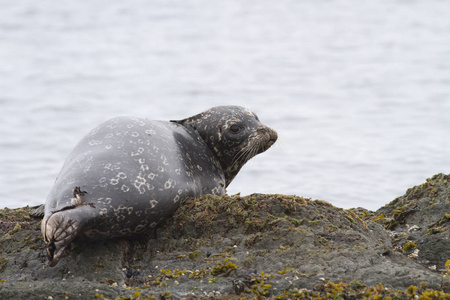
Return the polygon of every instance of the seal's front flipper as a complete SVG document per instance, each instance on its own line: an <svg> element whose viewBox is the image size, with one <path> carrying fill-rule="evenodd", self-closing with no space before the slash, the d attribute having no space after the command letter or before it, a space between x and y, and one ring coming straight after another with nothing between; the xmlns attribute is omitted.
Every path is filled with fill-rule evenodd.
<svg viewBox="0 0 450 300"><path fill-rule="evenodd" d="M50 262L49 265L51 267L55 266L61 258L64 252L67 247L73 240L77 236L80 231L80 224L74 219L69 218L67 214L59 213L54 213L47 218L42 221L41 229L44 237L44 239L47 244L47 257Z"/></svg>
<svg viewBox="0 0 450 300"><path fill-rule="evenodd" d="M44 204L37 206L31 208L35 208L28 214L32 217L35 218L43 218L45 214L45 205Z"/></svg>

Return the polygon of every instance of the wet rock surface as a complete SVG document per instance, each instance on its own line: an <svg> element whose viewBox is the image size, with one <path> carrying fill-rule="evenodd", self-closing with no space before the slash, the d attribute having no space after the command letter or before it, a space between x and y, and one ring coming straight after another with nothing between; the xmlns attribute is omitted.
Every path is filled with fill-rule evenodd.
<svg viewBox="0 0 450 300"><path fill-rule="evenodd" d="M405 194L374 213L361 208L348 210L337 208L326 202L285 195L207 196L187 202L161 227L142 240L111 240L91 242L75 241L56 267L48 268L44 244L40 231L40 220L28 216L33 208L0 209L0 299L17 299L31 297L37 299L117 299L226 298L230 299L267 297L272 298L314 298L331 296L352 299L393 296L401 300L424 294L445 298L450 283L446 276L446 261L450 259L448 243L450 220L449 175L437 174L422 185L409 189Z"/></svg>

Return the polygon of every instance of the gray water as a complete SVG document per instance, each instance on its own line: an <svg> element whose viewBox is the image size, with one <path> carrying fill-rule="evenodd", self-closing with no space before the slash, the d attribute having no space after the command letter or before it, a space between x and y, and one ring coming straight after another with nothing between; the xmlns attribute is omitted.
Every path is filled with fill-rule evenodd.
<svg viewBox="0 0 450 300"><path fill-rule="evenodd" d="M357 0L199 1L132 1L102 0L96 1L0 0L0 208L42 204L68 153L82 136L100 122L117 115L132 115L162 120L179 119L195 114L212 106L234 104L248 107L258 114L263 123L277 130L280 137L276 145L248 163L228 189L229 194L272 193L292 194L326 200L339 207L361 207L377 209L437 172L450 173L450 0L388 0L366 1Z"/></svg>

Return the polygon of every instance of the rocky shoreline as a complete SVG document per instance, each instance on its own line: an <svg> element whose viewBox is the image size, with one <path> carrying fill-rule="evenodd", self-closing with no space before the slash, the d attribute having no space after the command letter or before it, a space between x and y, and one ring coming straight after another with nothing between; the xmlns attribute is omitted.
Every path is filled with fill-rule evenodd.
<svg viewBox="0 0 450 300"><path fill-rule="evenodd" d="M7 209L0 210L0 299L196 299L203 298L232 299L251 298L298 299L379 299L389 297L393 299L450 299L450 242L450 175L437 174L422 184L409 189L405 194L375 212L359 208L344 210L324 201L284 195L208 196L185 203L178 211L149 237L141 240L110 240L91 243L80 241L74 243L56 267L48 268L45 253L45 245L40 234L40 220L29 216L33 208Z"/></svg>

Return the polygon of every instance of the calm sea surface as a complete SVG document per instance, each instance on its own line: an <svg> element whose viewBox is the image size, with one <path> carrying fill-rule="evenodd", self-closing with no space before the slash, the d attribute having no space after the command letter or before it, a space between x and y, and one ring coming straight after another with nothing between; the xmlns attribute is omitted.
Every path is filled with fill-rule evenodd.
<svg viewBox="0 0 450 300"><path fill-rule="evenodd" d="M228 189L229 194L272 193L294 194L328 201L339 207L362 207L376 209L403 194L407 188L420 184L435 173L450 173L450 1L378 0L206 1L64 1L32 0L0 1L0 207L17 207L43 203L68 153L82 136L99 123L113 116L130 115L162 120L179 119L196 114L212 106L232 104L246 106L258 114L261 120L278 131L280 138L273 148L249 162Z"/></svg>

